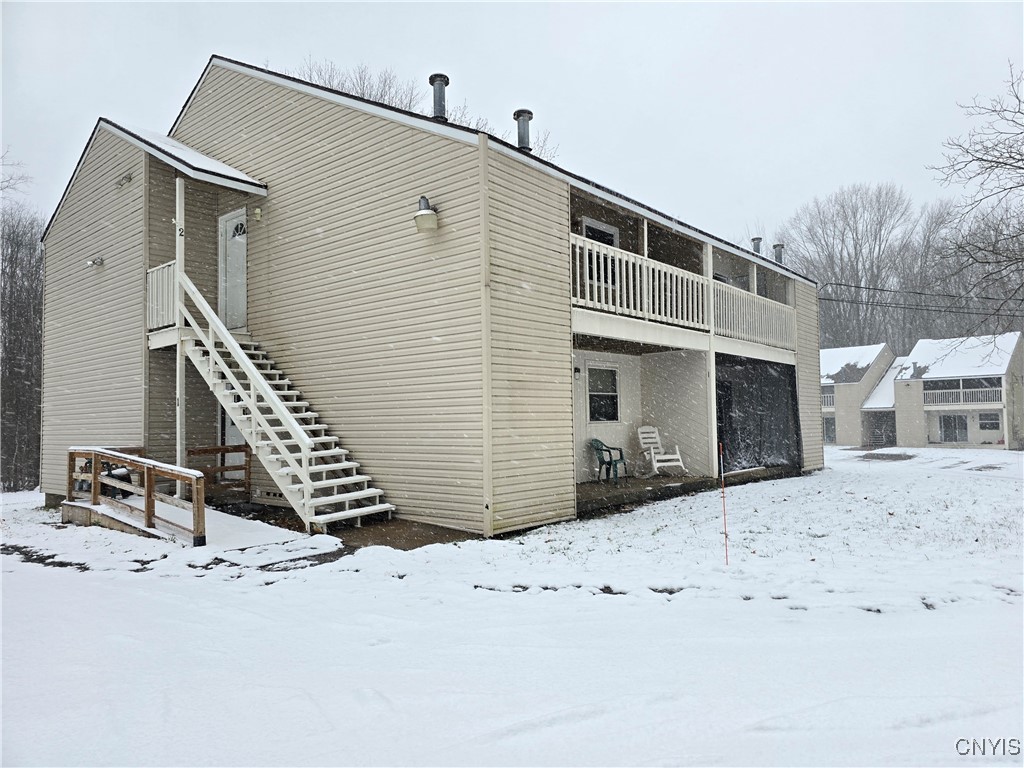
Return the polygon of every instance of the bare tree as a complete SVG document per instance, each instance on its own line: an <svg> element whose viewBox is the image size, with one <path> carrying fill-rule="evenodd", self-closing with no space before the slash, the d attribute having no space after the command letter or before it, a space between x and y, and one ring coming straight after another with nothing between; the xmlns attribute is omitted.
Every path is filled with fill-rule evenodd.
<svg viewBox="0 0 1024 768"><path fill-rule="evenodd" d="M12 192L20 191L20 188L30 182L30 177L23 173L21 163L13 161L9 158L9 150L5 148L0 158L0 169L2 169L2 173L0 173L0 193L5 195Z"/></svg>
<svg viewBox="0 0 1024 768"><path fill-rule="evenodd" d="M843 188L824 199L816 199L800 208L777 234L778 240L786 243L791 262L796 269L817 280L822 287L821 334L823 346L848 346L886 340L888 308L878 301L876 290L897 290L899 267L911 254L921 216L903 190L890 183L876 186L858 185Z"/></svg>
<svg viewBox="0 0 1024 768"><path fill-rule="evenodd" d="M43 261L39 242L44 225L42 217L23 202L9 199L6 195L0 208L0 479L4 492L34 488L39 480L40 415Z"/></svg>
<svg viewBox="0 0 1024 768"><path fill-rule="evenodd" d="M1002 329L1019 328L1024 310L1024 79L1011 68L1005 94L986 100L976 99L960 106L977 125L964 136L953 138L944 143L946 164L936 168L946 184L963 186L964 194L958 212L955 235L950 239L949 252L953 270L966 292L991 295L991 320Z"/></svg>
<svg viewBox="0 0 1024 768"><path fill-rule="evenodd" d="M296 71L284 73L336 90L409 111L418 111L425 98L426 91L412 79L401 80L392 69L375 70L363 63L347 69L341 67L329 59L315 60L309 55ZM510 129L499 133L485 117L474 115L466 102L448 109L448 122L493 135L508 142L511 133ZM557 156L558 146L551 141L549 132L545 130L537 134L533 139L532 153L541 159L552 160Z"/></svg>

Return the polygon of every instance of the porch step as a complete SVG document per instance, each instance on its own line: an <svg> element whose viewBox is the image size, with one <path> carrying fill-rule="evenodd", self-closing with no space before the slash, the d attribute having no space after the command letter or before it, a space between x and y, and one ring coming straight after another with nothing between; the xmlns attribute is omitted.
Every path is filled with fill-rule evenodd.
<svg viewBox="0 0 1024 768"><path fill-rule="evenodd" d="M334 471L345 471L351 469L357 469L360 465L356 462L346 462L332 464L316 465L310 467L309 471L319 473ZM277 474L284 476L293 474L293 471L287 467L277 470Z"/></svg>
<svg viewBox="0 0 1024 768"><path fill-rule="evenodd" d="M340 520L350 519L385 512L390 513L394 511L395 507L389 503L382 503L374 505L358 508L330 513L318 514L311 518L310 522L313 524L324 524Z"/></svg>
<svg viewBox="0 0 1024 768"><path fill-rule="evenodd" d="M379 489L373 488L368 488L363 490L322 497L316 497L310 500L311 505L315 507L326 506L341 503L355 501L362 499L374 497L378 497L383 493Z"/></svg>
<svg viewBox="0 0 1024 768"><path fill-rule="evenodd" d="M362 475L354 475L338 478L332 478L324 480L312 482L311 486L313 490L321 490L325 488L340 487L347 485L352 485L371 480L370 476ZM300 492L305 488L302 483L289 485L289 490ZM375 491L379 494L381 492Z"/></svg>

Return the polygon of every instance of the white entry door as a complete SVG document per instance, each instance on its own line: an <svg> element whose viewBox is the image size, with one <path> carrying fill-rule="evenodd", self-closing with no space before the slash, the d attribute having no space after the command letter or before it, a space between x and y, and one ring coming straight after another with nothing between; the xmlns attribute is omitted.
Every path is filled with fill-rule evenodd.
<svg viewBox="0 0 1024 768"><path fill-rule="evenodd" d="M242 208L219 218L219 317L228 329L244 329L247 323L246 292L247 244L246 209Z"/></svg>

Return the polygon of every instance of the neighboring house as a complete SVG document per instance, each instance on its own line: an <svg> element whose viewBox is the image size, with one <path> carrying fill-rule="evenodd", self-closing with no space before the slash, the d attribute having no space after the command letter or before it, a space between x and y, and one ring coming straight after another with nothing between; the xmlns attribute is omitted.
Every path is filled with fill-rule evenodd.
<svg viewBox="0 0 1024 768"><path fill-rule="evenodd" d="M894 406L898 445L912 447L936 444L1024 449L1024 358L1020 331L993 336L918 341L894 377Z"/></svg>
<svg viewBox="0 0 1024 768"><path fill-rule="evenodd" d="M865 346L823 349L820 352L820 376L824 442L854 446L868 445L871 441L872 431L868 424L862 420L861 406L892 362L894 354L886 343Z"/></svg>
<svg viewBox="0 0 1024 768"><path fill-rule="evenodd" d="M864 401L861 410L861 420L867 438L862 444L874 447L888 447L897 445L897 415L895 409L895 380L907 359L906 357L897 357L892 362L877 384Z"/></svg>
<svg viewBox="0 0 1024 768"><path fill-rule="evenodd" d="M217 56L210 61L167 136L99 120L46 231L41 485L51 503L64 494L69 445L139 446L152 458L183 465L188 448L249 442L255 454L252 500L290 505L312 526L392 509L406 518L489 535L575 517L576 483L596 480L591 438L625 448L631 473L642 471L636 427L654 423L668 444L679 444L690 473L715 477L719 442L724 443L726 470L759 465L809 471L823 466L818 371L818 311L815 284L779 263L680 222L485 133L446 123L442 112L445 78L431 78L441 105L433 120Z"/></svg>

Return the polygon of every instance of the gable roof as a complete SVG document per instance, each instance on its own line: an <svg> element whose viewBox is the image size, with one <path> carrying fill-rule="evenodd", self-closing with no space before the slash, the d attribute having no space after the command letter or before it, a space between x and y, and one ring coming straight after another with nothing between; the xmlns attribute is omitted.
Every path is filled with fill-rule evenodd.
<svg viewBox="0 0 1024 768"><path fill-rule="evenodd" d="M895 408L895 380L897 373L902 369L907 357L897 357L881 378L878 383L862 404L862 410L891 410Z"/></svg>
<svg viewBox="0 0 1024 768"><path fill-rule="evenodd" d="M852 383L859 382L887 345L882 343L873 345L825 349L820 350L820 374L821 384L826 385Z"/></svg>
<svg viewBox="0 0 1024 768"><path fill-rule="evenodd" d="M367 99L303 80L295 77L214 54L210 58L207 65L175 120L168 134L173 135L213 67L218 67L244 74L415 127L467 142L475 142L478 135L485 135L498 151L546 173L581 187L601 198L645 216L671 229L687 235L712 241L724 250L746 258L774 271L780 272L813 286L816 282L771 258L730 242L661 212L653 208L565 169L549 161L537 157L491 134L473 128L436 120L432 117Z"/></svg>
<svg viewBox="0 0 1024 768"><path fill-rule="evenodd" d="M45 228L41 240L45 238L53 222L60 211L90 149L101 130L108 132L164 162L189 177L221 186L263 196L267 195L267 185L219 161L205 155L175 140L155 132L120 125L106 118L100 117L96 124L57 206Z"/></svg>
<svg viewBox="0 0 1024 768"><path fill-rule="evenodd" d="M1021 341L1021 332L1009 332L999 335L934 340L928 339L919 340L905 361L904 365L896 376L896 380L935 379L947 378L1000 376L1006 374L1012 356Z"/></svg>

